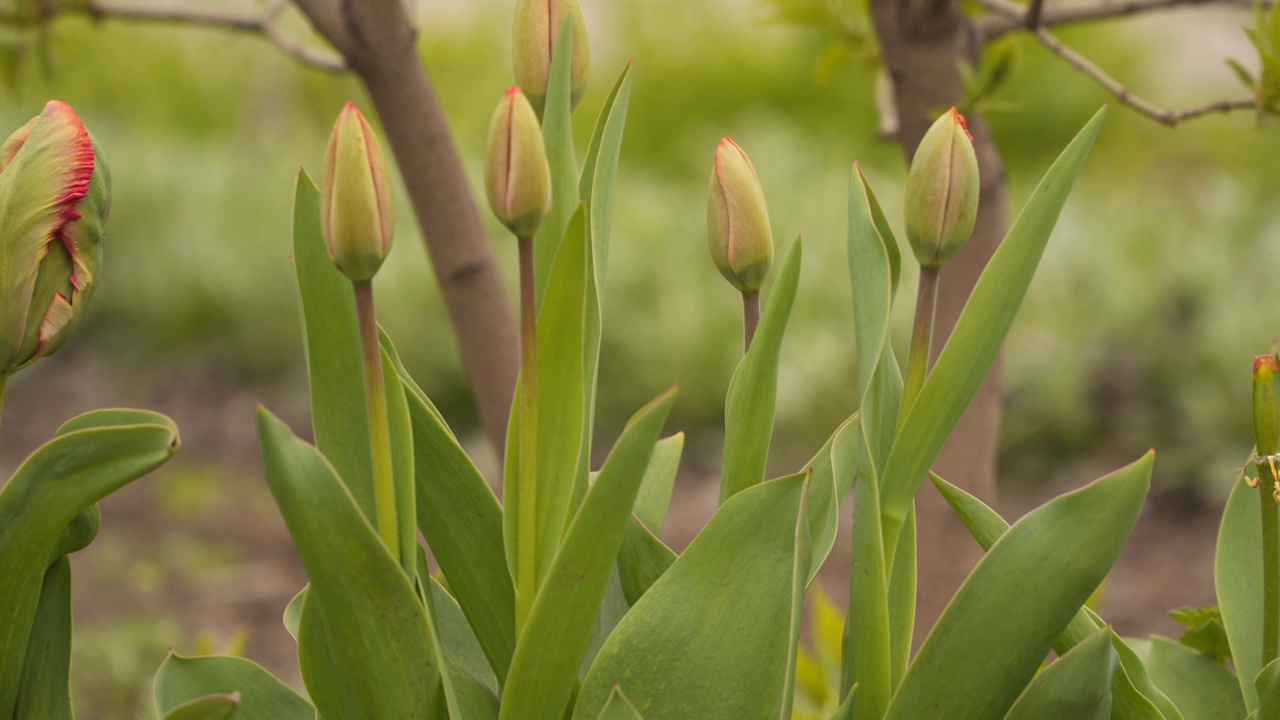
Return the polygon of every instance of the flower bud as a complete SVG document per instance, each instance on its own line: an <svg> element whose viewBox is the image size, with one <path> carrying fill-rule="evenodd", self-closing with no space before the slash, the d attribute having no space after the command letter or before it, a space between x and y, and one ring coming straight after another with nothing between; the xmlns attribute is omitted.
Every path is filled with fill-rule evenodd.
<svg viewBox="0 0 1280 720"><path fill-rule="evenodd" d="M1265 458L1277 454L1277 448L1280 443L1280 407L1277 403L1274 376L1280 368L1275 357L1270 355L1262 355L1255 358L1253 369L1253 417L1255 438L1258 455Z"/></svg>
<svg viewBox="0 0 1280 720"><path fill-rule="evenodd" d="M348 102L339 115L332 132L325 156L322 178L321 212L322 227L327 249L335 265L354 283L372 280L389 253L394 233L393 193L389 174L383 161L378 141L368 123L354 103Z"/></svg>
<svg viewBox="0 0 1280 720"><path fill-rule="evenodd" d="M589 62L589 46L585 21L577 0L517 0L512 35L513 68L516 81L521 86L538 116L542 116L550 77L552 59L564 18L568 15L572 15L572 56L570 65L571 108L576 107L585 92Z"/></svg>
<svg viewBox="0 0 1280 720"><path fill-rule="evenodd" d="M979 199L979 172L972 140L963 117L953 108L941 116L924 135L913 158L906 182L905 203L907 236L918 261L924 267L940 267L964 246L973 231Z"/></svg>
<svg viewBox="0 0 1280 720"><path fill-rule="evenodd" d="M65 343L86 308L101 266L104 229L110 206L110 173L92 137L70 105L51 100L42 112L0 145L0 379L43 357L53 354Z"/></svg>
<svg viewBox="0 0 1280 720"><path fill-rule="evenodd" d="M710 251L715 264L722 274L734 287L743 292L757 292L763 284L773 260L773 239L765 200L756 171L744 151L728 137L721 140L716 152L713 172L711 177L708 207L708 232Z"/></svg>
<svg viewBox="0 0 1280 720"><path fill-rule="evenodd" d="M485 164L485 181L487 197L494 214L516 237L533 237L552 206L551 174L540 126L529 102L519 87L511 87L495 111L490 125Z"/></svg>

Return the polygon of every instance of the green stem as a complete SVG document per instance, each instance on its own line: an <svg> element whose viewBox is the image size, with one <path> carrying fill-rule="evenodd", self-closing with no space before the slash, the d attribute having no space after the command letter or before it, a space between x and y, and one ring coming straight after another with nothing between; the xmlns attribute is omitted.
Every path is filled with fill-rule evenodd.
<svg viewBox="0 0 1280 720"><path fill-rule="evenodd" d="M537 587L536 521L537 513L536 451L537 447L537 378L534 279L534 255L532 237L518 237L521 307L520 378L518 480L519 503L517 525L516 608L516 629L519 634L531 610Z"/></svg>
<svg viewBox="0 0 1280 720"><path fill-rule="evenodd" d="M914 320L904 381L902 400L898 417L898 429L900 430L922 386L927 375L933 329L935 319L938 288L939 268L921 267Z"/></svg>
<svg viewBox="0 0 1280 720"><path fill-rule="evenodd" d="M371 281L353 282L361 343L367 412L369 423L369 438L373 464L376 523L378 533L394 558L400 560L399 533L388 414L386 400L381 351L379 343Z"/></svg>
<svg viewBox="0 0 1280 720"><path fill-rule="evenodd" d="M749 350L760 320L761 308L759 291L742 292L744 325L744 354Z"/></svg>
<svg viewBox="0 0 1280 720"><path fill-rule="evenodd" d="M1277 506L1274 494L1276 490L1276 480L1269 463L1260 463L1258 484L1261 515L1263 575L1263 606L1262 667L1266 666L1280 654L1280 520L1277 516Z"/></svg>

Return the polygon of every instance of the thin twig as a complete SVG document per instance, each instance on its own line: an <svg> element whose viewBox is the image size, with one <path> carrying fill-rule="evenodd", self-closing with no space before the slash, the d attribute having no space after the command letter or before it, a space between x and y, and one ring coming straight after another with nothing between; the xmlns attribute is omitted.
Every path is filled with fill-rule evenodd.
<svg viewBox="0 0 1280 720"><path fill-rule="evenodd" d="M1225 113L1235 110L1258 108L1258 100L1252 97L1220 100L1196 107L1177 109L1160 107L1134 93L1100 67L1076 51L1067 46L1042 27L1034 30L1032 34L1050 51L1087 76L1110 93L1121 103L1157 122L1171 127L1191 118L1213 113Z"/></svg>
<svg viewBox="0 0 1280 720"><path fill-rule="evenodd" d="M171 5L155 5L114 2L110 0L93 0L82 5L52 5L52 10L32 18L11 14L0 15L0 24L24 25L45 23L65 12L81 13L97 20L114 19L136 22L195 25L258 34L271 41L289 56L307 65L330 72L344 72L348 69L345 61L335 53L303 43L285 31L278 22L279 17L288 6L287 0L274 0L265 12L253 14L210 10Z"/></svg>
<svg viewBox="0 0 1280 720"><path fill-rule="evenodd" d="M1031 0L1028 6L1025 17L1025 25L1028 29L1035 30L1041 23L1045 0Z"/></svg>
<svg viewBox="0 0 1280 720"><path fill-rule="evenodd" d="M1087 2L1060 4L1041 12L1036 23L1031 23L1037 3L1033 2L1029 9L1009 0L974 0L991 13L975 20L974 25L983 41L987 42L1022 28L1052 27L1126 17L1153 11L1212 5L1236 8L1251 8L1255 4L1250 0L1094 0ZM1277 0L1262 0L1263 7L1270 7Z"/></svg>

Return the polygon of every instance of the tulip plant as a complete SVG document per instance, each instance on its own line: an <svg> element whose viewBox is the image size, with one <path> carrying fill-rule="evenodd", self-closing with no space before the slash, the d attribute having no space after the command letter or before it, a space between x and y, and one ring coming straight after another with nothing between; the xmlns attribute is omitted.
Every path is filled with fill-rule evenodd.
<svg viewBox="0 0 1280 720"><path fill-rule="evenodd" d="M102 410L78 416L58 428L55 438L29 456L0 490L0 718L54 720L72 717L68 684L71 640L71 566L67 556L87 546L100 530L99 500L164 463L178 448L178 432L171 420L158 414L134 410ZM110 174L99 148L71 106L55 101L0 145L0 405L9 377L63 347L86 308L102 266L104 230L110 204Z"/></svg>

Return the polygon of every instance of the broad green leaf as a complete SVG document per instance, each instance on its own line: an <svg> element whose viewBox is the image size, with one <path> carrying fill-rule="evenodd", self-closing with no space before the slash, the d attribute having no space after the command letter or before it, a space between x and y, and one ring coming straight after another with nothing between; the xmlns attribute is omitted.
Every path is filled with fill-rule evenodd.
<svg viewBox="0 0 1280 720"><path fill-rule="evenodd" d="M893 565L889 570L889 618L891 675L893 687L897 687L903 679L912 656L917 589L917 563L916 514L914 504L907 514L907 521L900 535Z"/></svg>
<svg viewBox="0 0 1280 720"><path fill-rule="evenodd" d="M98 500L161 465L175 453L180 442L171 421L158 415L147 413L148 424L96 427L68 432L47 443L26 459L0 493L0 717L12 716L33 617L36 612L51 550L71 521Z"/></svg>
<svg viewBox="0 0 1280 720"><path fill-rule="evenodd" d="M297 593L286 606L282 620L287 631L296 642L298 638L302 612L308 587L304 585L304 588Z"/></svg>
<svg viewBox="0 0 1280 720"><path fill-rule="evenodd" d="M1112 696L1112 678L1118 666L1118 658L1112 646L1110 629L1098 630L1037 675L1026 687L1006 716L1006 720L1043 720L1047 718L1070 718L1074 720L1106 720L1111 716Z"/></svg>
<svg viewBox="0 0 1280 720"><path fill-rule="evenodd" d="M657 442L645 472L635 504L634 511L640 522L654 534L660 536L664 528L684 445L684 434L681 432Z"/></svg>
<svg viewBox="0 0 1280 720"><path fill-rule="evenodd" d="M1266 720L1280 717L1280 660L1273 660L1261 670L1255 681L1255 687L1259 700L1259 706L1257 710L1258 718Z"/></svg>
<svg viewBox="0 0 1280 720"><path fill-rule="evenodd" d="M1175 703L1185 720L1214 720L1218 718L1242 718L1246 713L1243 698L1234 674L1223 665L1196 651L1165 638L1153 636L1148 640L1125 640L1145 665L1151 680Z"/></svg>
<svg viewBox="0 0 1280 720"><path fill-rule="evenodd" d="M739 364L730 382L725 405L725 437L720 498L721 504L733 495L764 480L774 418L780 349L788 320L798 287L802 252L802 240L797 238L779 269L776 282L766 301L760 322L750 348Z"/></svg>
<svg viewBox="0 0 1280 720"><path fill-rule="evenodd" d="M218 656L204 657L183 657L171 652L158 671L154 683L154 698L156 710L160 717L165 717L178 708L198 699L213 695L228 695L239 692L240 698L237 720L315 720L316 709L286 685L255 663L242 658Z"/></svg>
<svg viewBox="0 0 1280 720"><path fill-rule="evenodd" d="M516 719L561 717L568 706L578 677L577 670L586 649L638 490L656 441L678 392L674 388L655 399L630 420L575 516L538 595L519 639L502 695L502 718Z"/></svg>
<svg viewBox="0 0 1280 720"><path fill-rule="evenodd" d="M231 720L237 717L241 698L238 693L223 695L213 695L195 699L176 707L164 716L164 720Z"/></svg>
<svg viewBox="0 0 1280 720"><path fill-rule="evenodd" d="M578 678L584 677L609 636L632 606L621 586L620 574L616 565L610 574L591 633L590 639L578 667ZM628 529L635 521L633 516L628 523Z"/></svg>
<svg viewBox="0 0 1280 720"><path fill-rule="evenodd" d="M572 13L565 13L554 46L542 119L543 137L552 179L552 209L541 225L534 239L535 307L540 313L552 280L552 271L558 251L572 217L579 204L576 161L573 143L571 115L571 63L573 51Z"/></svg>
<svg viewBox="0 0 1280 720"><path fill-rule="evenodd" d="M875 196L859 165L855 162L851 176L848 203L848 226L847 255L853 300L858 393L860 404L865 405L865 399L888 339L888 332L893 296L893 284L889 247L892 238L884 238L877 229L872 210Z"/></svg>
<svg viewBox="0 0 1280 720"><path fill-rule="evenodd" d="M1140 659L1119 637L1113 637L1113 645L1119 657L1120 670L1115 677L1111 718L1115 720L1174 720L1181 717L1171 701L1160 692L1151 681ZM1009 529L1008 523L980 500L930 473L931 480L985 552ZM1097 630L1107 625L1087 607L1082 607L1071 620L1054 645L1054 651L1064 654Z"/></svg>
<svg viewBox="0 0 1280 720"><path fill-rule="evenodd" d="M840 505L847 495L858 468L860 446L858 417L856 413L839 426L820 451L806 466L811 472L810 485L806 503L807 519L811 535L811 560L806 582L806 588L814 580L833 547L838 527Z"/></svg>
<svg viewBox="0 0 1280 720"><path fill-rule="evenodd" d="M365 398L360 341L352 283L334 266L327 252L320 223L319 191L305 171L299 171L296 185L293 226L293 259L297 278L310 390L312 426L316 444L356 500L366 518L375 519L372 460L370 451L368 413Z"/></svg>
<svg viewBox="0 0 1280 720"><path fill-rule="evenodd" d="M324 643L333 664L320 678L308 673L309 665L303 664L303 676L321 714L332 717L407 718L443 717L438 658L432 652L433 640L424 608L396 558L392 557L331 467L316 449L296 438L284 424L261 408L258 414L258 429L266 477L311 583L303 613L304 636L311 604L319 607ZM331 683L331 671L343 677L351 697L338 708L325 707L316 691L318 678ZM360 708L360 715L350 715L352 708Z"/></svg>
<svg viewBox="0 0 1280 720"><path fill-rule="evenodd" d="M634 605L640 598L676 560L677 555L648 530L640 521L633 517L627 526L618 557L618 569L621 588L628 603Z"/></svg>
<svg viewBox="0 0 1280 720"><path fill-rule="evenodd" d="M381 353L384 391L386 402L391 448L394 489L397 512L397 534L401 567L412 580L416 572L417 531L415 492L415 446L405 388L401 383L396 367L391 358L395 351L392 346L389 353L387 348L383 348Z"/></svg>
<svg viewBox="0 0 1280 720"><path fill-rule="evenodd" d="M619 686L615 685L608 699L597 720L645 720L622 692Z"/></svg>
<svg viewBox="0 0 1280 720"><path fill-rule="evenodd" d="M648 720L686 720L690 718L788 718L790 691L794 677L793 654L798 640L799 616L808 551L803 502L805 476L797 475L756 485L728 499L687 549L633 607L606 642L585 680L573 715L574 720L598 718L616 682L621 684L633 705Z"/></svg>
<svg viewBox="0 0 1280 720"><path fill-rule="evenodd" d="M1070 620L1109 572L1139 515L1149 484L1154 455L1149 453L1138 461L1077 491L1061 496L1025 516L992 546L950 602L924 642L895 695L887 715L895 720L928 717L932 708L952 707L954 697L967 699L948 716L956 719L1001 717L1011 707Z"/></svg>
<svg viewBox="0 0 1280 720"><path fill-rule="evenodd" d="M31 628L13 720L72 720L69 686L70 659L72 636L71 593L71 576L70 563L66 557L58 557L45 573L38 606Z"/></svg>
<svg viewBox="0 0 1280 720"><path fill-rule="evenodd" d="M885 467L881 499L886 545L892 551L909 508L928 469L969 404L996 357L1026 293L1062 207L1105 116L1105 107L1086 125L1047 172L980 277L932 371L903 423Z"/></svg>
<svg viewBox="0 0 1280 720"><path fill-rule="evenodd" d="M427 577L430 587L434 628L440 650L452 681L459 706L466 709L461 712L463 720L497 719L499 683L476 637L457 603L447 590L432 578Z"/></svg>
<svg viewBox="0 0 1280 720"><path fill-rule="evenodd" d="M877 720L883 717L888 705L893 687L891 681L889 604L887 572L884 563L883 538L880 525L879 479L869 453L863 452L859 476L854 485L853 541L849 611L846 627L841 693L849 693L856 685L858 692L853 695L853 712L856 717ZM855 422L863 443L867 440L865 430Z"/></svg>
<svg viewBox="0 0 1280 720"><path fill-rule="evenodd" d="M1261 536L1261 522L1258 509L1258 491L1239 480L1235 484L1225 507L1217 541L1215 560L1215 586L1225 628L1230 642L1233 660L1246 707L1250 712L1258 708L1258 695L1253 681L1262 669L1261 627L1262 623L1262 556L1259 540Z"/></svg>

